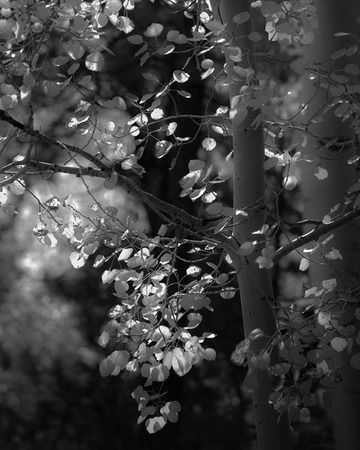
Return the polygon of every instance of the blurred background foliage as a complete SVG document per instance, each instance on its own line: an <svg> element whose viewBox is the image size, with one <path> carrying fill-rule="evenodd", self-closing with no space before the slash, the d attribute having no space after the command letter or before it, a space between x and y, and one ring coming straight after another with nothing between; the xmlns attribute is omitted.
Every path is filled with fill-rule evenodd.
<svg viewBox="0 0 360 450"><path fill-rule="evenodd" d="M136 450L168 449L247 450L253 449L254 433L249 403L240 386L245 373L243 369L231 364L228 359L234 347L242 338L240 302L237 297L230 299L214 298L212 302L215 312L206 314L204 326L218 335L214 343L218 356L217 361L196 366L185 378L170 377L167 387L170 395L182 403L183 410L178 424L170 424L160 433L150 436L137 423L137 409L129 394L139 381L134 377L124 376L102 379L97 366L105 353L96 342L107 320L107 310L116 303L111 291L101 284L100 272L92 267L90 262L82 269L74 270L68 257L72 250L64 240L55 249L41 245L31 231L37 220L37 201L28 192L22 197L14 195L12 200L20 213L15 216L0 215L0 447L9 450L51 449L56 450L98 450L106 448ZM184 145L173 169L168 169L174 154L158 160L153 157L150 140L141 163L147 171L142 181L144 189L195 214L198 207L188 199L180 199L178 180L187 173L189 159L212 157L212 164L221 165L229 149L230 141L219 142L216 152L206 153L201 148L202 134L195 122L184 119L178 121L178 134L196 137ZM91 200L82 181L58 174L49 180L29 180L33 193L43 201L52 194L63 200L70 193L77 208L85 215L91 215L95 200L106 206L116 206L123 217L135 210L139 215L138 226L155 233L160 224L157 218L121 190L104 191L96 181L89 181L88 188L95 196ZM94 84L100 96L108 98L128 92L140 95L156 89L149 80L143 78L134 57L134 47L128 43L125 36L109 25L106 30L107 45L116 56L108 55L105 70L94 78ZM79 99L70 86L58 98L48 99L40 91L35 99L35 117L43 132L76 145L83 145L85 137L65 127ZM186 89L194 93L191 100L176 97L176 107L170 98L166 104L167 114L203 114L206 104L213 111L226 100L221 88L214 92L210 83L202 82L195 63L186 67L191 76ZM165 3L159 2L157 8L148 2L140 2L134 12L135 29L144 29L153 22L159 22L170 28L186 32L192 25L192 20L174 12ZM277 295L285 301L293 301L300 296L304 275L296 275L294 261L288 258L275 273L277 281ZM313 423L295 431L297 448L306 449L318 443L331 443L331 428L325 416L320 410ZM174 54L149 60L142 71L154 73L164 82L170 78L173 71L182 66L182 55ZM293 221L300 219L299 191L284 192L280 206L282 215ZM289 79L284 65L273 66L272 78L286 93L298 80ZM281 171L269 171L269 189L281 190ZM218 189L219 198L231 205L231 184L221 184ZM294 93L275 105L285 114L296 99ZM99 122L126 120L126 117L109 117L110 111L99 113ZM56 48L56 35L43 56L45 61ZM17 143L6 156L11 158L18 153ZM221 64L221 55L214 53L215 64ZM37 149L46 155L49 150L45 147ZM280 55L283 60L295 55ZM2 134L9 132L3 124ZM274 237L281 241L281 234Z"/></svg>

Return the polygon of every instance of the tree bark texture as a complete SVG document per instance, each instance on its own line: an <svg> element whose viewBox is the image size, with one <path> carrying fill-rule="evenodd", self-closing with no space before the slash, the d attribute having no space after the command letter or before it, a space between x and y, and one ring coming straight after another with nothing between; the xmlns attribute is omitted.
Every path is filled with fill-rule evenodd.
<svg viewBox="0 0 360 450"><path fill-rule="evenodd" d="M254 204L265 196L264 154L263 129L261 125L255 129L252 123L259 114L259 110L255 111L248 108L247 116L241 123L235 115L232 126L234 155L234 208L240 209ZM249 256L249 264L237 267L245 336L255 329L262 329L267 337L273 336L276 332L276 320L271 304L273 297L272 281L270 271L266 269L258 269L254 261L258 253ZM268 400L269 395L272 391L272 382L266 370L254 370L256 379L256 388L252 396L257 437L258 450L289 450L292 448L288 420L286 413L280 418ZM252 60L252 47L251 42L247 37L252 30L251 20L237 27L232 18L237 14L245 12L252 14L251 1L247 0L238 1L228 0L211 1L215 19L226 25L223 36L231 47L240 47L243 54L243 60L241 64L245 68L254 67ZM234 236L238 243L255 240L251 233L261 228L264 222L264 216L262 211L258 209L245 220L234 223ZM228 74L230 103L238 95L245 82L236 73L233 69L233 62L225 45L224 50L226 58L226 69ZM276 349L273 356L277 360ZM259 346L264 346L264 340Z"/></svg>
<svg viewBox="0 0 360 450"><path fill-rule="evenodd" d="M322 145L323 139L338 138L338 142L353 141L354 137L353 122L354 116L345 122L335 116L333 108L323 115L324 119L321 123L312 123L309 128L320 140L312 139L309 143L306 151L310 157L318 157L318 163L328 171L328 178L319 181L314 175L314 166L304 163L301 175L301 183L304 200L304 218L321 220L338 203L343 204L348 190L358 179L355 166L347 163L348 159L356 153L354 144L326 148ZM335 51L355 45L356 41L350 37L335 37L334 33L343 32L358 34L356 27L356 18L359 17L360 7L358 0L350 0L344 3L338 0L319 0L315 2L319 20L319 27L316 32L314 42L308 47L304 47L304 58L311 66L338 73L349 64L356 62L353 55L334 59L330 57ZM345 349L342 353L342 381L332 393L332 406L331 411L334 424L334 435L337 450L358 450L360 446L360 372L349 365L351 354L359 352L359 347L355 342L350 355ZM309 273L312 284L320 286L323 280L336 278L339 290L358 287L360 282L359 272L360 264L360 228L359 219L355 219L333 232L335 236L328 245L341 251L344 260L333 261L330 266L323 258L310 265ZM304 103L310 102L304 120L319 116L324 107L329 104L329 90L318 86L317 80L310 81L308 72L303 79L302 94ZM353 317L353 303L345 312L348 317ZM357 320L357 333L360 327ZM359 80L350 80L350 85L354 82Z"/></svg>

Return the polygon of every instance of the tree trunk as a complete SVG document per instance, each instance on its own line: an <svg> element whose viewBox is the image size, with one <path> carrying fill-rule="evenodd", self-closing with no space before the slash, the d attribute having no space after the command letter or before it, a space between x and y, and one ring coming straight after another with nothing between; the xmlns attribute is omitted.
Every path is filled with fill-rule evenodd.
<svg viewBox="0 0 360 450"><path fill-rule="evenodd" d="M265 194L264 155L263 129L261 125L255 129L252 123L259 113L248 108L246 119L239 121L236 115L233 120L234 174L234 208L239 209L252 205L263 198ZM242 267L237 267L245 336L255 329L261 329L267 337L272 336L276 333L276 322L271 303L273 296L272 283L270 271L266 269L259 269L254 263L257 253L248 258L249 264ZM272 385L271 380L266 370L254 370L252 377L256 386L252 398L254 410L258 450L291 450L290 431L286 413L280 418L268 400L269 395L272 391ZM237 14L245 12L252 13L250 0L239 1L227 0L211 1L215 19L227 25L224 34L228 46L241 48L246 62L243 67L255 66L250 62L252 50L251 41L246 37L252 30L251 20L239 26L234 25L233 17ZM251 233L261 228L264 223L264 216L262 210L258 210L245 220L234 224L234 236L239 243L253 240ZM240 80L238 75L234 72L232 59L228 57L227 46L223 46L226 57L226 69L228 74L230 103L240 93L240 89L244 86L244 79ZM260 345L264 347L264 340ZM278 359L276 353L273 358Z"/></svg>
<svg viewBox="0 0 360 450"><path fill-rule="evenodd" d="M357 181L357 175L354 165L350 165L346 162L356 151L353 143L325 149L320 140L337 138L341 142L353 140L352 119L343 121L334 115L334 107L323 116L324 120L320 123L313 123L309 128L319 139L312 139L307 151L312 158L317 157L319 162L328 172L328 178L319 181L314 175L314 169L309 164L303 165L301 177L304 200L304 217L321 220L338 203L343 204L349 187ZM304 49L304 56L307 61L316 63L316 67L338 73L348 64L353 63L353 55L334 59L329 58L337 50L350 47L356 43L351 37L333 37L338 31L357 34L355 18L359 16L359 0L349 0L345 4L339 0L315 1L319 19L319 27L315 35L314 43ZM351 354L359 352L359 347L355 342L350 356L345 349L342 353L343 368L341 373L343 380L333 392L332 413L334 424L334 434L338 450L358 450L360 446L360 428L358 423L360 415L360 372L349 365ZM331 266L323 261L311 264L309 272L311 282L319 287L324 279L336 278L339 290L359 287L360 247L359 220L357 219L334 231L335 236L329 244L329 250L333 247L339 250L343 256L343 260L334 261ZM303 85L303 98L304 104L311 99L305 119L317 116L329 102L329 92L325 89L318 90L317 83L311 82L306 74ZM346 313L352 317L351 304Z"/></svg>

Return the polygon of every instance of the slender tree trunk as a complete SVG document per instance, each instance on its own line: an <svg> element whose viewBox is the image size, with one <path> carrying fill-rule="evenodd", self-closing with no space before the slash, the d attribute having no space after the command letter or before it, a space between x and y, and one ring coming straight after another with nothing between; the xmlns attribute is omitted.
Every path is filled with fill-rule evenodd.
<svg viewBox="0 0 360 450"><path fill-rule="evenodd" d="M247 116L241 123L235 115L233 121L234 171L234 208L240 209L253 204L262 199L265 195L264 156L263 130L262 125L255 129L251 122L258 116L259 112L248 109ZM271 303L273 296L271 275L268 269L258 269L254 261L258 253L249 257L249 264L242 267L237 267L244 326L244 331L246 336L255 329L262 329L267 337L272 336L276 333L276 322ZM269 395L272 391L272 385L271 380L266 370L254 370L255 388L252 397L255 419L258 446L258 450L291 450L291 443L289 426L286 414L279 418L273 407L268 400ZM242 48L244 69L253 66L251 41L246 37L252 30L251 20L237 27L232 18L237 14L245 12L252 13L250 0L237 1L229 0L212 1L213 10L216 20L226 25L224 36L229 46ZM234 236L239 243L253 240L252 232L261 228L264 223L263 211L259 210L245 220L234 224ZM228 48L224 47L224 51L227 56L226 61L226 68L229 80L229 89L230 103L240 93L240 89L244 86L244 79L240 80L238 75L233 71L233 61L228 55ZM259 347L264 345L264 340Z"/></svg>
<svg viewBox="0 0 360 450"><path fill-rule="evenodd" d="M331 147L327 149L318 141L313 139L308 147L310 157L318 157L319 164L328 171L328 178L320 181L315 177L313 168L308 164L302 168L302 190L304 197L304 218L321 219L338 203L343 204L348 188L357 181L357 174L354 166L347 163L348 159L354 154L355 148L353 143L339 147ZM338 0L320 0L315 3L318 11L319 28L316 33L314 43L304 50L304 55L307 61L321 63L321 69L336 71L341 71L348 64L353 63L353 56L345 56L334 61L330 56L337 50L355 45L354 39L343 37L333 37L336 32L345 32L357 34L356 19L359 15L360 4L358 0L349 0L344 3ZM355 342L351 354L346 350L342 351L343 363L342 376L343 380L333 392L332 413L334 424L334 434L338 450L360 450L360 371L351 367L349 363L351 355L360 351L359 346ZM330 266L323 260L310 266L310 282L320 286L323 279L337 278L339 289L359 286L360 248L359 220L357 218L334 232L334 237L328 245L341 251L344 260L335 261ZM335 116L333 108L324 115L324 119L320 124L313 123L309 129L321 139L330 139L337 138L341 142L353 140L352 119L344 121ZM329 101L329 91L324 89L318 90L318 86L306 77L303 84L303 101L307 102L311 99L306 119L316 116ZM346 312L347 317L353 315L350 307Z"/></svg>

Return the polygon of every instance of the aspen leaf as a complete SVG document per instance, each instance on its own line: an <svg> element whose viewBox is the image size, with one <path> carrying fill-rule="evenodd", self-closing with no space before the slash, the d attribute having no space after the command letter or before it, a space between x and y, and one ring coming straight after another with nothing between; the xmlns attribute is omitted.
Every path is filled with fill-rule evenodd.
<svg viewBox="0 0 360 450"><path fill-rule="evenodd" d="M73 20L73 24L74 28L77 33L81 33L85 31L88 25L88 21L82 16L78 14L74 16Z"/></svg>
<svg viewBox="0 0 360 450"><path fill-rule="evenodd" d="M257 329L254 329L249 333L248 338L251 341L261 338L265 336L265 334L263 330L259 328L255 328Z"/></svg>
<svg viewBox="0 0 360 450"><path fill-rule="evenodd" d="M309 268L310 264L310 261L306 258L301 258L300 264L299 266L299 270L301 271L305 271Z"/></svg>
<svg viewBox="0 0 360 450"><path fill-rule="evenodd" d="M78 252L72 252L70 255L70 261L73 267L77 269L82 267L85 265L87 258L82 254Z"/></svg>
<svg viewBox="0 0 360 450"><path fill-rule="evenodd" d="M351 357L350 362L351 366L355 368L356 369L360 369L360 353L356 353Z"/></svg>
<svg viewBox="0 0 360 450"><path fill-rule="evenodd" d="M205 70L207 70L213 67L214 65L214 61L211 59L203 59L205 60L201 61L201 68Z"/></svg>
<svg viewBox="0 0 360 450"><path fill-rule="evenodd" d="M338 259L343 260L343 256L342 255L338 249L332 248L332 250L324 255L328 260L334 260Z"/></svg>
<svg viewBox="0 0 360 450"><path fill-rule="evenodd" d="M308 351L306 355L306 357L308 360L310 362L315 364L323 360L324 359L324 355L322 350L320 349L313 349L309 351Z"/></svg>
<svg viewBox="0 0 360 450"><path fill-rule="evenodd" d="M209 205L206 209L206 211L208 214L215 215L221 214L223 210L223 204L219 202L213 202L213 203Z"/></svg>
<svg viewBox="0 0 360 450"><path fill-rule="evenodd" d="M87 56L85 61L85 65L89 70L98 72L102 70L104 63L104 58L101 52L99 51L95 51Z"/></svg>
<svg viewBox="0 0 360 450"><path fill-rule="evenodd" d="M258 256L255 261L259 266L260 269L269 269L273 267L273 263L271 258L268 256L261 255L263 256Z"/></svg>
<svg viewBox="0 0 360 450"><path fill-rule="evenodd" d="M215 69L214 67L210 67L209 69L205 70L205 72L202 72L201 76L200 76L202 80L204 80L208 77L213 73Z"/></svg>
<svg viewBox="0 0 360 450"><path fill-rule="evenodd" d="M5 188L0 188L0 204L2 204L2 205L6 203L8 198L8 190Z"/></svg>
<svg viewBox="0 0 360 450"><path fill-rule="evenodd" d="M123 5L122 6L122 2L119 0L107 0L105 5L104 12L105 14L109 15L114 14L118 14Z"/></svg>
<svg viewBox="0 0 360 450"><path fill-rule="evenodd" d="M225 288L220 292L220 296L225 299L230 299L234 297L236 292L236 290L231 288Z"/></svg>
<svg viewBox="0 0 360 450"><path fill-rule="evenodd" d="M290 175L283 178L283 185L285 189L290 191L294 189L296 187L297 183L297 179L294 175Z"/></svg>
<svg viewBox="0 0 360 450"><path fill-rule="evenodd" d="M260 42L261 40L261 34L257 32L254 31L254 32L249 33L248 38L250 41L255 42Z"/></svg>
<svg viewBox="0 0 360 450"><path fill-rule="evenodd" d="M20 195L24 194L25 190L24 182L20 182L17 180L16 179L9 187L11 192L16 195Z"/></svg>
<svg viewBox="0 0 360 450"><path fill-rule="evenodd" d="M177 123L175 122L170 122L167 127L166 134L168 136L170 136L174 134L175 132L177 127Z"/></svg>
<svg viewBox="0 0 360 450"><path fill-rule="evenodd" d="M241 13L236 14L233 18L234 23L238 24L236 25L242 24L246 22L250 19L250 14L246 11Z"/></svg>
<svg viewBox="0 0 360 450"><path fill-rule="evenodd" d="M157 50L157 53L161 55L168 55L172 53L175 49L176 48L174 44L169 44Z"/></svg>
<svg viewBox="0 0 360 450"><path fill-rule="evenodd" d="M109 284L114 281L115 277L118 275L119 271L120 270L113 269L111 270L105 270L102 275L102 283L105 284Z"/></svg>
<svg viewBox="0 0 360 450"><path fill-rule="evenodd" d="M190 76L187 72L180 70L175 70L173 73L174 80L179 83L184 83L188 81L190 77Z"/></svg>
<svg viewBox="0 0 360 450"><path fill-rule="evenodd" d="M347 346L348 345L348 341L344 338L336 337L332 339L330 343L332 347L335 351L340 352L344 350Z"/></svg>
<svg viewBox="0 0 360 450"><path fill-rule="evenodd" d="M346 50L344 48L339 50L338 50L334 52L330 55L330 58L336 60L334 59L338 59L342 57L346 54Z"/></svg>
<svg viewBox="0 0 360 450"><path fill-rule="evenodd" d="M202 142L202 147L207 151L211 151L215 149L217 144L216 140L212 138L207 137L209 138L205 138Z"/></svg>
<svg viewBox="0 0 360 450"><path fill-rule="evenodd" d="M328 176L328 171L325 169L319 166L317 166L315 170L315 176L317 179L322 180L326 179Z"/></svg>
<svg viewBox="0 0 360 450"><path fill-rule="evenodd" d="M190 265L186 270L187 275L194 276L196 276L200 274L201 273L201 269L200 267L195 265Z"/></svg>
<svg viewBox="0 0 360 450"><path fill-rule="evenodd" d="M191 93L188 92L183 90L181 90L177 91L178 94L183 97L189 99L187 98L191 98Z"/></svg>
<svg viewBox="0 0 360 450"><path fill-rule="evenodd" d="M109 20L107 15L103 13L97 13L94 18L96 22L96 25L100 28L101 28L105 27L108 23Z"/></svg>
<svg viewBox="0 0 360 450"><path fill-rule="evenodd" d="M119 370L120 371L124 369L129 360L130 355L128 351L126 350L117 350L113 352L106 358L115 364L113 365L116 366ZM113 371L111 374L113 375Z"/></svg>
<svg viewBox="0 0 360 450"><path fill-rule="evenodd" d="M355 76L359 74L360 69L359 69L358 65L354 64L347 64L344 70L345 72Z"/></svg>
<svg viewBox="0 0 360 450"><path fill-rule="evenodd" d="M192 364L192 357L190 353L188 352L184 352L181 348L177 347L173 349L172 356L172 367L176 374L180 376L183 376L191 370Z"/></svg>
<svg viewBox="0 0 360 450"><path fill-rule="evenodd" d="M172 147L172 143L168 141L164 140L160 140L162 141L158 141L155 145L154 153L156 158L160 159L167 155L171 149Z"/></svg>
<svg viewBox="0 0 360 450"><path fill-rule="evenodd" d="M119 16L115 14L112 14L108 16L108 17L112 24L117 27L120 31L122 31L126 34L127 34L133 31L135 27L134 23L129 17L125 16Z"/></svg>
<svg viewBox="0 0 360 450"><path fill-rule="evenodd" d="M81 44L77 41L71 41L71 42L66 45L65 44L65 49L68 54L73 60L77 60L81 58L85 54L85 50Z"/></svg>
<svg viewBox="0 0 360 450"><path fill-rule="evenodd" d="M163 365L167 367L170 369L172 365L172 351L168 350L170 351L165 351L163 357Z"/></svg>
<svg viewBox="0 0 360 450"><path fill-rule="evenodd" d="M355 311L355 316L357 320L360 320L360 308L357 308Z"/></svg>
<svg viewBox="0 0 360 450"><path fill-rule="evenodd" d="M241 256L245 256L249 255L254 252L255 247L254 243L249 241L245 241L247 242L243 242L239 248L239 253Z"/></svg>
<svg viewBox="0 0 360 450"><path fill-rule="evenodd" d="M216 359L216 351L212 348L206 348L204 351L203 355L205 360L211 361Z"/></svg>
<svg viewBox="0 0 360 450"><path fill-rule="evenodd" d="M177 41L175 40L179 37L180 33L178 30L171 30L169 31L168 32L166 37L169 42L173 41Z"/></svg>
<svg viewBox="0 0 360 450"><path fill-rule="evenodd" d="M231 355L231 362L239 366L243 366L246 360L246 355L240 353L236 353L234 350Z"/></svg>
<svg viewBox="0 0 360 450"><path fill-rule="evenodd" d="M152 23L143 34L147 37L153 38L159 36L162 32L164 28L163 25L162 25L158 23Z"/></svg>
<svg viewBox="0 0 360 450"><path fill-rule="evenodd" d="M333 290L337 285L337 280L334 278L330 279L324 280L322 282L322 287L328 291L329 292Z"/></svg>
<svg viewBox="0 0 360 450"><path fill-rule="evenodd" d="M229 58L234 62L241 62L242 60L242 51L240 47L228 47L226 50L227 53Z"/></svg>
<svg viewBox="0 0 360 450"><path fill-rule="evenodd" d="M102 377L106 377L110 375L113 371L115 367L115 363L108 358L106 358L100 362L99 370Z"/></svg>
<svg viewBox="0 0 360 450"><path fill-rule="evenodd" d="M280 376L285 374L289 372L291 368L291 366L289 363L283 362L285 363L278 363L271 367L271 373L273 373L275 375Z"/></svg>
<svg viewBox="0 0 360 450"><path fill-rule="evenodd" d="M127 37L128 42L131 44L135 45L139 45L143 43L143 37L140 35L135 34L137 35L132 35Z"/></svg>
<svg viewBox="0 0 360 450"><path fill-rule="evenodd" d="M161 430L166 424L165 418L161 417L148 418L145 424L147 430L149 434L153 434Z"/></svg>
<svg viewBox="0 0 360 450"><path fill-rule="evenodd" d="M118 178L118 174L116 172L112 172L110 177L109 178L105 180L104 185L105 188L110 190L114 189L117 183Z"/></svg>
<svg viewBox="0 0 360 450"><path fill-rule="evenodd" d="M191 313L187 315L188 323L186 327L184 328L189 329L193 329L198 327L198 326L202 321L202 315L199 313Z"/></svg>
<svg viewBox="0 0 360 450"><path fill-rule="evenodd" d="M124 261L128 259L132 254L133 252L133 248L123 248L120 253L118 257L118 261Z"/></svg>
<svg viewBox="0 0 360 450"><path fill-rule="evenodd" d="M153 120L158 120L164 117L164 112L162 108L155 108L151 113L150 115Z"/></svg>

